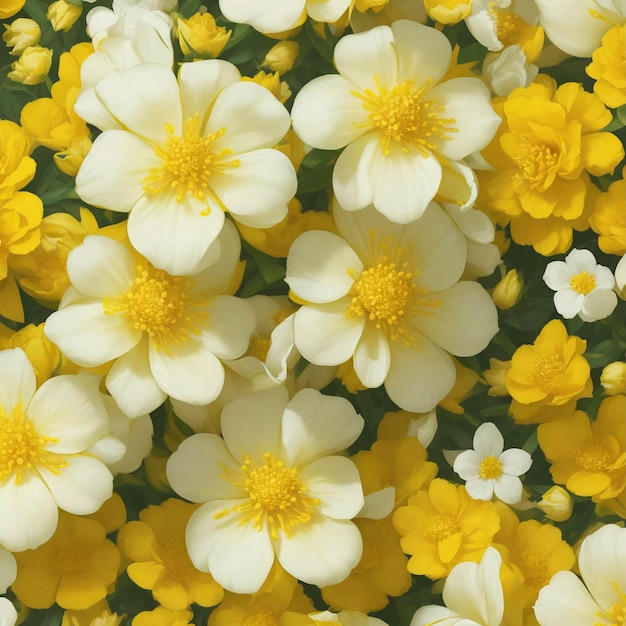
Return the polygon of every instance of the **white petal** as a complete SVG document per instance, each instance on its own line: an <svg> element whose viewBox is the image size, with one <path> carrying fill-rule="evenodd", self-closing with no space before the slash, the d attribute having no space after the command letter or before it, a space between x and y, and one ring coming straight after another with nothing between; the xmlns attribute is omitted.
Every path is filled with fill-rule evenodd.
<svg viewBox="0 0 626 626"><path fill-rule="evenodd" d="M297 181L294 168L289 159L281 152L271 149L260 149L237 155L237 167L227 167L210 181L212 190L223 205L240 223L257 228L267 228L280 222L287 215L287 202L295 195L297 188Z"/></svg>
<svg viewBox="0 0 626 626"><path fill-rule="evenodd" d="M594 321L607 318L613 312L617 305L618 301L617 296L613 290L609 289L596 289L585 298L582 309L580 313L581 319L588 321Z"/></svg>
<svg viewBox="0 0 626 626"><path fill-rule="evenodd" d="M343 398L323 395L318 390L304 389L296 394L286 407L282 420L282 443L286 460L293 466L303 465L321 457L341 451L352 445L362 431L364 424L363 418L357 414L350 402Z"/></svg>
<svg viewBox="0 0 626 626"><path fill-rule="evenodd" d="M522 481L517 477L504 474L498 478L491 481L493 484L493 489L496 497L507 504L517 504L522 498Z"/></svg>
<svg viewBox="0 0 626 626"><path fill-rule="evenodd" d="M37 474L30 472L25 472L22 476L22 481L20 485L15 484L15 474L7 476L4 480L0 489L0 509L3 513L0 517L0 545L12 552L19 552L29 549L34 549L46 542L56 531L58 516L58 508L53 496Z"/></svg>
<svg viewBox="0 0 626 626"><path fill-rule="evenodd" d="M124 355L118 357L107 374L106 379L106 386L122 411L132 419L151 412L159 407L168 396L158 385L155 380L150 368L148 349L149 338L145 335L137 346Z"/></svg>
<svg viewBox="0 0 626 626"><path fill-rule="evenodd" d="M390 357L389 342L385 332L376 328L375 324L366 322L363 333L354 353L353 362L355 371L361 382L368 388L375 388L382 385L388 373L390 365Z"/></svg>
<svg viewBox="0 0 626 626"><path fill-rule="evenodd" d="M493 480L485 480L481 478L466 481L465 487L469 496L474 499L488 501L492 499L494 489Z"/></svg>
<svg viewBox="0 0 626 626"><path fill-rule="evenodd" d="M129 238L133 246L151 262L154 266L165 270L172 275L183 275L192 274L198 270L209 247L220 233L224 222L224 213L217 203L207 200L200 200L188 194L180 203L176 199L175 191L155 195L146 194L139 200L130 214L127 226Z"/></svg>
<svg viewBox="0 0 626 626"><path fill-rule="evenodd" d="M175 135L180 135L182 122L182 110L178 85L172 70L162 65L154 64L142 64L129 69L113 72L100 81L96 87L97 96L115 118L132 132L147 140L164 144L168 137L166 129L167 124L173 125ZM150 114L146 115L147 110Z"/></svg>
<svg viewBox="0 0 626 626"><path fill-rule="evenodd" d="M38 468L42 478L47 485L59 508L77 515L84 515L94 513L111 497L113 490L113 478L109 469L98 459L88 456L79 455L66 457L67 466L57 473L51 472L43 468Z"/></svg>
<svg viewBox="0 0 626 626"><path fill-rule="evenodd" d="M596 260L593 254L588 249L574 249L566 256L565 261L566 265L570 268L573 274L577 274L586 271L593 273L596 267Z"/></svg>
<svg viewBox="0 0 626 626"><path fill-rule="evenodd" d="M87 300L69 306L51 314L46 320L44 331L48 338L55 343L70 360L83 367L94 367L121 356L135 347L142 337L142 331L133 328L124 316L115 314L105 315L101 301Z"/></svg>
<svg viewBox="0 0 626 626"><path fill-rule="evenodd" d="M504 438L496 425L491 422L485 422L478 427L475 432L473 438L473 447L481 460L490 456L499 458L503 451L504 447Z"/></svg>
<svg viewBox="0 0 626 626"><path fill-rule="evenodd" d="M615 285L615 280L613 274L609 268L604 266L598 265L595 269L594 273L596 282L596 289L613 289Z"/></svg>
<svg viewBox="0 0 626 626"><path fill-rule="evenodd" d="M295 295L309 302L320 303L328 303L347 295L355 280L364 268L362 262L345 240L333 233L322 231L309 231L303 233L294 241L289 250L285 280Z"/></svg>
<svg viewBox="0 0 626 626"><path fill-rule="evenodd" d="M129 212L144 194L144 181L152 169L160 165L161 161L149 144L140 138L125 130L107 130L97 137L82 164L76 178L76 193L85 201L95 206L121 212Z"/></svg>
<svg viewBox="0 0 626 626"><path fill-rule="evenodd" d="M221 12L228 21L249 24L262 33L276 33L288 30L296 26L305 8L306 0L292 0L286 4L281 0L256 0L252 3L248 0L220 0L219 4Z"/></svg>
<svg viewBox="0 0 626 626"><path fill-rule="evenodd" d="M228 474L237 477L242 475L240 465L233 460L222 438L216 435L203 433L190 436L184 440L168 460L166 470L168 481L177 494L192 502L201 503L214 500L231 499L243 499L247 497L246 491L233 485L224 474Z"/></svg>
<svg viewBox="0 0 626 626"><path fill-rule="evenodd" d="M205 134L214 133L224 129L225 133L214 142L214 149L219 152L225 147L237 155L262 148L272 148L283 138L290 126L289 113L276 97L267 89L256 83L240 81L229 84L218 95L210 112Z"/></svg>
<svg viewBox="0 0 626 626"><path fill-rule="evenodd" d="M202 571L210 571L214 578L226 589L239 594L255 593L263 583L274 561L274 553L267 529L256 530L250 523L241 524L231 515L216 517L219 513L238 504L239 500L219 500L206 503L193 513L188 523L186 533L186 543L190 557L195 566Z"/></svg>
<svg viewBox="0 0 626 626"><path fill-rule="evenodd" d="M513 448L505 451L499 457L502 467L504 473L513 476L519 476L527 472L530 468L532 464L532 458L530 454L520 449Z"/></svg>
<svg viewBox="0 0 626 626"><path fill-rule="evenodd" d="M458 614L443 606L435 605L427 605L418 609L410 622L410 626L432 626L436 624L443 626L473 626L472 622L463 624Z"/></svg>
<svg viewBox="0 0 626 626"><path fill-rule="evenodd" d="M395 498L396 492L395 487L389 486L364 496L364 505L355 517L377 520L383 519L392 513L395 506Z"/></svg>
<svg viewBox="0 0 626 626"><path fill-rule="evenodd" d="M453 461L453 471L458 474L460 478L466 481L474 480L479 478L479 473L481 458L474 450L466 450L459 453Z"/></svg>
<svg viewBox="0 0 626 626"><path fill-rule="evenodd" d="M87 236L82 243L71 251L67 260L67 271L73 286L82 294L95 298L114 297L124 294L128 291L136 276L136 263L129 248L121 243L109 237L101 236Z"/></svg>
<svg viewBox="0 0 626 626"><path fill-rule="evenodd" d="M462 281L444 291L431 295L439 304L428 311L433 314L418 315L411 321L412 325L440 347L457 356L472 356L483 350L498 331L498 317L496 308L491 298L484 288L478 282ZM471 320L471 332L466 327L467 320Z"/></svg>
<svg viewBox="0 0 626 626"><path fill-rule="evenodd" d="M0 593L5 594L8 588L15 580L17 573L17 564L13 555L8 551L0 548ZM2 614L0 610L0 615Z"/></svg>
<svg viewBox="0 0 626 626"><path fill-rule="evenodd" d="M570 319L579 314L583 307L585 296L569 288L556 292L554 295L554 304L557 312L566 319Z"/></svg>
<svg viewBox="0 0 626 626"><path fill-rule="evenodd" d="M476 209L463 210L458 205L452 204L444 204L443 208L465 236L475 243L488 244L494 241L495 231L494 225L487 215L481 211Z"/></svg>
<svg viewBox="0 0 626 626"><path fill-rule="evenodd" d="M299 470L299 478L307 490L307 494L319 500L318 510L323 515L335 519L351 519L356 516L364 504L364 500L359 473L354 463L345 457L335 456L329 456L315 460Z"/></svg>
<svg viewBox="0 0 626 626"><path fill-rule="evenodd" d="M307 144L320 149L331 150L342 148L362 135L366 131L368 116L362 100L356 96L353 84L340 75L329 74L314 79L303 86L295 98L291 112L293 128L297 135Z"/></svg>
<svg viewBox="0 0 626 626"><path fill-rule="evenodd" d="M423 336L418 336L411 347L407 347L400 341L394 341L390 342L391 354L391 367L385 383L385 388L391 400L401 408L409 411L424 413L434 408L448 393L453 387L456 377L456 371L449 355Z"/></svg>
<svg viewBox="0 0 626 626"><path fill-rule="evenodd" d="M189 340L182 343L168 345L162 348L149 345L149 358L151 371L157 384L165 393L185 402L198 405L208 404L217 398L222 388L224 380L224 371L223 366L217 357L194 340Z"/></svg>
<svg viewBox="0 0 626 626"><path fill-rule="evenodd" d="M36 385L36 376L32 365L24 352L21 348L0 350L0 383L0 407L6 414L10 414L14 407L19 404L26 407L35 393Z"/></svg>
<svg viewBox="0 0 626 626"><path fill-rule="evenodd" d="M543 280L549 288L555 291L570 289L570 281L574 273L564 261L553 261L548 263L543 275Z"/></svg>
<svg viewBox="0 0 626 626"><path fill-rule="evenodd" d="M309 17L316 21L330 23L338 21L351 4L351 0L324 0L324 2L308 2L306 7Z"/></svg>
<svg viewBox="0 0 626 626"><path fill-rule="evenodd" d="M362 538L358 529L351 521L331 519L317 514L310 522L293 527L291 536L287 537L281 532L275 544L277 559L286 571L303 582L321 587L335 584L345 579L362 557Z"/></svg>

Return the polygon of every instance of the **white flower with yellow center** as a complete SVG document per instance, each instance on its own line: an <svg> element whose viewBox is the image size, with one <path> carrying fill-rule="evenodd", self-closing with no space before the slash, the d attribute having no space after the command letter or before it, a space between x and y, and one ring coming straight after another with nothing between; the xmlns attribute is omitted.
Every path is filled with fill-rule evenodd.
<svg viewBox="0 0 626 626"><path fill-rule="evenodd" d="M566 319L571 319L577 315L584 321L591 322L608 317L613 311L617 305L618 299L613 289L615 285L615 279L610 269L597 264L594 255L586 249L574 249L566 256L564 261L553 261L548 264L543 275L543 280L549 288L555 291L554 302L557 312Z"/></svg>
<svg viewBox="0 0 626 626"><path fill-rule="evenodd" d="M612 626L620 626L626 622L626 569L624 565L626 558L626 530L613 524L607 524L583 540L578 557L579 570L584 583L571 571L560 571L554 575L547 586L543 587L533 608L540 626L587 626L591 625Z"/></svg>
<svg viewBox="0 0 626 626"><path fill-rule="evenodd" d="M234 225L227 221L218 239L221 255L215 263L198 274L183 277L173 276L153 266L127 246L108 237L90 236L69 254L67 268L72 286L66 293L58 310L47 319L44 331L70 360L83 367L92 367L115 360L106 377L106 386L122 411L132 418L148 413L158 407L168 395L192 404L203 405L213 401L221 391L224 379L224 369L220 359L234 359L245 353L254 325L254 315L245 301L230 295L223 295L228 289L239 260L240 241Z"/></svg>
<svg viewBox="0 0 626 626"><path fill-rule="evenodd" d="M486 500L491 500L494 494L500 500L508 504L516 504L522 499L522 484L519 476L527 472L532 463L532 456L523 450L514 448L504 450L504 440L498 428L492 422L487 422L480 425L475 432L473 439L473 450L465 450L456 457L453 466L454 471L466 482L465 487L467 492L473 499Z"/></svg>
<svg viewBox="0 0 626 626"><path fill-rule="evenodd" d="M457 376L450 354L469 357L483 350L497 331L497 312L492 300L480 284L470 281L460 281L466 262L466 239L442 209L434 203L430 204L419 221L403 226L391 222L371 207L355 213L344 211L335 203L333 214L341 236L328 232L310 231L298 236L288 254L286 280L295 299L305 304L294 314L295 345L307 360L318 365L338 365L352 358L355 372L364 385L371 388L384 384L389 397L403 409L418 412L429 412L451 389Z"/></svg>
<svg viewBox="0 0 626 626"><path fill-rule="evenodd" d="M434 29L406 19L368 31L343 37L335 47L334 60L339 73L316 78L302 88L296 97L292 110L294 132L306 143L316 148L331 150L345 148L338 158L333 171L333 189L339 202L346 210L355 211L372 204L389 219L399 223L408 223L419 218L442 185L446 186L450 177L468 178L473 173L461 160L489 143L501 121L492 109L488 89L478 78L458 78L439 83L447 70L451 59L451 46L446 37Z"/></svg>
<svg viewBox="0 0 626 626"><path fill-rule="evenodd" d="M228 62L211 59L182 65L178 78L164 65L146 64L110 73L96 85L95 92L101 107L79 106L76 111L87 121L97 126L104 108L119 128L107 127L96 139L76 178L76 191L82 199L97 207L128 213L128 235L133 246L155 266L173 275L192 274L207 266L206 252L221 230L226 210L243 224L257 228L273 227L287 215L287 203L295 193L297 184L294 167L284 154L274 149L289 128L289 113L268 90L253 82L243 82L237 68Z"/></svg>
<svg viewBox="0 0 626 626"><path fill-rule="evenodd" d="M22 349L0 350L0 512L0 545L13 552L36 548L52 536L57 526L58 508L78 515L93 514L112 494L113 478L106 466L89 451L106 432L108 417L99 395L96 377L85 374L57 376L46 381L37 390L34 370Z"/></svg>
<svg viewBox="0 0 626 626"><path fill-rule="evenodd" d="M361 433L364 422L346 399L324 395L312 389L302 390L290 400L286 389L281 386L238 397L224 408L221 418L222 438L212 434L197 434L186 439L168 461L167 476L172 488L184 498L203 505L192 515L187 527L186 542L191 560L198 569L209 572L224 588L237 593L254 593L260 588L276 559L285 570L301 581L321 587L344 580L362 557L361 533L350 520L359 512L364 502L359 473L351 460L335 454L351 445Z"/></svg>

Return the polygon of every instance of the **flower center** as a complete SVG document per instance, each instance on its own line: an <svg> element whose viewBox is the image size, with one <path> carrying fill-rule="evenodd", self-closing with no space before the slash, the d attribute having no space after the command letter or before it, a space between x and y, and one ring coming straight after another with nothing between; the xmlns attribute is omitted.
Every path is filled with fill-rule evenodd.
<svg viewBox="0 0 626 626"><path fill-rule="evenodd" d="M65 543L56 549L51 563L59 574L72 574L80 572L85 569L85 552L84 547L69 543Z"/></svg>
<svg viewBox="0 0 626 626"><path fill-rule="evenodd" d="M612 458L610 453L605 446L602 441L596 438L590 438L583 442L579 445L574 456L574 462L586 471L593 472L609 469L612 465Z"/></svg>
<svg viewBox="0 0 626 626"><path fill-rule="evenodd" d="M256 358L263 363L266 360L267 354L271 345L271 338L266 336L252 336L248 349L245 356L251 356Z"/></svg>
<svg viewBox="0 0 626 626"><path fill-rule="evenodd" d="M513 11L511 7L504 9L495 7L495 3L489 3L489 12L495 21L497 30L497 36L498 40L504 43L508 37L514 35L526 26L526 22Z"/></svg>
<svg viewBox="0 0 626 626"><path fill-rule="evenodd" d="M527 584L534 587L542 587L546 585L550 579L548 564L545 558L535 549L533 548L521 552L518 556L518 565L524 577Z"/></svg>
<svg viewBox="0 0 626 626"><path fill-rule="evenodd" d="M279 623L272 611L268 609L252 609L243 624L243 626L278 626Z"/></svg>
<svg viewBox="0 0 626 626"><path fill-rule="evenodd" d="M426 523L425 536L432 540L441 541L446 539L459 531L458 524L454 518L445 514L437 514L429 517Z"/></svg>
<svg viewBox="0 0 626 626"><path fill-rule="evenodd" d="M363 550L361 559L354 570L355 573L364 573L378 570L381 562L381 552L371 541L364 541L363 546Z"/></svg>
<svg viewBox="0 0 626 626"><path fill-rule="evenodd" d="M570 285L571 289L582 295L586 295L592 292L596 286L596 277L585 270L579 274L575 275L570 278Z"/></svg>
<svg viewBox="0 0 626 626"><path fill-rule="evenodd" d="M444 109L433 101L425 99L424 95L433 79L428 80L419 88L415 86L412 80L406 80L388 89L381 86L376 78L378 92L367 89L363 93L351 92L362 100L362 105L369 114L368 127L381 131L380 140L384 155L390 155L392 146L400 146L403 152L408 152L410 147L418 148L423 157L428 157L431 151L437 148L437 140L445 140L449 138L448 133L457 132L454 119L438 117Z"/></svg>
<svg viewBox="0 0 626 626"><path fill-rule="evenodd" d="M541 142L535 137L531 135L522 136L522 140L516 147L515 152L509 155L519 168L522 178L530 184L532 188L539 188L545 191L554 181L560 161L560 152L558 148L554 148ZM514 185L520 186L522 182L519 178L514 181Z"/></svg>
<svg viewBox="0 0 626 626"><path fill-rule="evenodd" d="M486 480L499 478L503 472L502 465L499 459L493 456L487 456L480 462L479 472L481 479Z"/></svg>
<svg viewBox="0 0 626 626"><path fill-rule="evenodd" d="M232 511L244 513L240 523L252 522L256 530L263 530L266 523L271 536L276 539L279 530L289 537L293 527L310 521L319 503L319 499L306 496L307 488L300 481L297 468L289 468L281 461L276 459L269 453L264 453L265 464L257 467L247 456L241 468L242 476L226 476L234 485L245 489L248 493L248 501L233 507ZM216 520L224 516L231 511L227 509L216 514Z"/></svg>
<svg viewBox="0 0 626 626"><path fill-rule="evenodd" d="M530 377L535 383L540 388L544 391L548 390L554 378L563 371L563 363L560 355L556 354L543 354L533 363L530 369Z"/></svg>
<svg viewBox="0 0 626 626"><path fill-rule="evenodd" d="M160 547L159 554L168 572L179 581L184 581L190 578L198 572L193 565L188 555L185 545L183 541L168 541L161 543Z"/></svg>
<svg viewBox="0 0 626 626"><path fill-rule="evenodd" d="M174 127L170 124L165 124L168 137L165 146L154 146L155 153L163 160L160 165L152 169L150 174L143 180L145 192L152 194L158 194L171 190L176 191L176 199L179 203L189 194L201 200L212 193L209 186L209 180L211 176L222 173L227 167L238 167L239 160L224 161L233 151L226 149L215 151L214 142L226 132L224 128L214 133L205 136L201 135L198 114L185 121L181 136L174 136ZM202 214L209 214L208 207Z"/></svg>
<svg viewBox="0 0 626 626"><path fill-rule="evenodd" d="M126 293L116 298L105 298L103 302L104 314L125 314L134 328L146 332L157 346L167 342L181 343L188 338L189 333L199 334L198 326L206 324L207 313L203 311L191 310L190 299L184 290L192 285L186 277L172 276L147 264L136 266L136 277Z"/></svg>
<svg viewBox="0 0 626 626"><path fill-rule="evenodd" d="M58 443L58 440L50 437L43 437L38 434L31 422L27 421L19 403L8 416L0 404L0 484L11 475L15 475L15 485L21 485L24 472L35 471L38 467L43 468L56 474L67 465L63 457L45 450L45 446L51 443Z"/></svg>

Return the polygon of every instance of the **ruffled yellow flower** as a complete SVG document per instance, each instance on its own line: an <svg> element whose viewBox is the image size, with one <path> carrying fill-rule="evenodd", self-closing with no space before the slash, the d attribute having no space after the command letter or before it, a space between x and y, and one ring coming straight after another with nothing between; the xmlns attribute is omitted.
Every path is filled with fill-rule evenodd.
<svg viewBox="0 0 626 626"><path fill-rule="evenodd" d="M454 566L463 561L478 562L500 528L500 517L494 503L474 500L468 495L464 487L450 483L445 480L437 478L431 482L427 491L419 491L408 499L408 506L401 507L394 513L393 524L402 537L401 546L405 553L412 555L407 566L411 573L437 579L447 576Z"/></svg>
<svg viewBox="0 0 626 626"><path fill-rule="evenodd" d="M28 47L24 50L19 59L11 64L12 71L8 73L8 77L12 80L27 85L36 85L42 82L47 76L51 66L53 53L51 49L43 47L37 45Z"/></svg>
<svg viewBox="0 0 626 626"><path fill-rule="evenodd" d="M111 497L103 503L101 507L94 513L84 516L85 518L94 520L103 526L107 535L121 528L126 523L127 517L127 513L126 508L122 499L116 492Z"/></svg>
<svg viewBox="0 0 626 626"><path fill-rule="evenodd" d="M197 12L188 19L178 18L177 25L180 47L184 55L194 54L204 58L217 58L230 39L231 31L223 27L218 27L212 14L208 12Z"/></svg>
<svg viewBox="0 0 626 626"><path fill-rule="evenodd" d="M539 444L551 466L550 471L555 483L563 485L574 494L585 497L592 497L595 502L617 497L626 487L626 423L624 419L626 412L626 396L620 395L604 399L598 410L597 417L593 422L583 411L577 411L569 418L540 425L537 432Z"/></svg>
<svg viewBox="0 0 626 626"><path fill-rule="evenodd" d="M472 7L472 0L424 0L425 7L430 17L434 20L447 25L454 24L462 20L470 14Z"/></svg>
<svg viewBox="0 0 626 626"><path fill-rule="evenodd" d="M591 397L592 387L589 364L583 356L587 342L575 336L569 336L563 323L559 320L553 320L545 325L533 344L520 346L512 356L511 365L505 375L506 389L513 398L510 410L517 423L539 423L570 416L574 410L576 402L580 397Z"/></svg>
<svg viewBox="0 0 626 626"><path fill-rule="evenodd" d="M8 199L30 182L34 178L36 167L35 161L30 157L31 147L27 135L20 126L8 120L0 120L0 153L3 157L0 161L0 202Z"/></svg>
<svg viewBox="0 0 626 626"><path fill-rule="evenodd" d="M12 49L8 54L15 55L20 55L27 47L37 45L41 36L41 30L38 24L34 20L27 18L18 18L10 24L4 24L5 31L2 36L6 45Z"/></svg>
<svg viewBox="0 0 626 626"><path fill-rule="evenodd" d="M197 570L189 558L185 545L185 528L190 517L198 506L172 498L157 506L150 506L139 513L139 521L131 521L121 528L118 534L117 542L123 554L132 561L127 568L128 576L141 588L151 590L155 599L164 607L172 611L186 610L192 602L206 607L218 604L223 599L223 590L210 574Z"/></svg>
<svg viewBox="0 0 626 626"><path fill-rule="evenodd" d="M106 538L104 528L96 521L60 512L57 530L52 538L38 548L15 553L18 566L18 575L11 589L20 601L30 608L45 609L56 603L65 609L84 610L106 597L108 587L116 581L120 558L119 552L115 545Z"/></svg>
<svg viewBox="0 0 626 626"><path fill-rule="evenodd" d="M626 23L612 27L602 38L602 46L593 51L592 62L586 69L587 74L598 81L594 84L594 91L604 104L612 108L616 108L626 104Z"/></svg>
<svg viewBox="0 0 626 626"><path fill-rule="evenodd" d="M596 201L594 212L589 216L589 223L594 232L598 234L598 245L603 252L622 256L626 253L626 211L624 211L624 200L626 196L626 166L622 171L622 179L612 183L607 192L601 194Z"/></svg>
<svg viewBox="0 0 626 626"><path fill-rule="evenodd" d="M617 361L609 364L602 371L600 379L601 384L604 389L604 394L612 396L614 395L626 393L626 363L622 361Z"/></svg>
<svg viewBox="0 0 626 626"><path fill-rule="evenodd" d="M51 23L53 30L66 32L70 30L82 13L82 5L64 0L57 0L49 5L46 17Z"/></svg>
<svg viewBox="0 0 626 626"><path fill-rule="evenodd" d="M611 115L596 95L585 92L578 83L567 83L557 88L552 78L541 76L531 86L514 90L503 103L495 105L504 122L494 140L483 154L496 171L480 175L482 199L500 223L510 223L512 240L521 245L532 245L537 252L546 256L566 252L571 245L573 229L586 231L596 189L588 175L600 176L612 172L624 155L624 148L616 136L608 132L599 132L612 120Z"/></svg>

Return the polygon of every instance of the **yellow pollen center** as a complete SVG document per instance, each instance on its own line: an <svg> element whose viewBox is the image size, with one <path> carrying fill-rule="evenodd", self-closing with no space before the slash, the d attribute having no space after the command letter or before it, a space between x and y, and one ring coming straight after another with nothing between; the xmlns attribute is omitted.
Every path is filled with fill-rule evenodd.
<svg viewBox="0 0 626 626"><path fill-rule="evenodd" d="M289 537L294 526L308 523L317 510L319 499L306 496L307 488L300 481L297 469L286 467L282 461L276 459L269 453L264 453L265 464L256 466L247 456L241 468L242 475L232 477L226 470L225 477L233 484L246 490L248 494L248 501L233 507L232 511L242 513L240 524L252 523L257 530L262 530L266 525L272 537L277 539L279 530ZM231 510L227 509L216 514L216 519L227 515Z"/></svg>
<svg viewBox="0 0 626 626"><path fill-rule="evenodd" d="M259 361L264 362L267 356L267 354L271 345L271 338L266 336L252 336L248 349L245 356L251 356L257 358Z"/></svg>
<svg viewBox="0 0 626 626"><path fill-rule="evenodd" d="M255 609L251 610L242 626L278 626L279 622L273 612L268 609Z"/></svg>
<svg viewBox="0 0 626 626"><path fill-rule="evenodd" d="M454 518L445 514L437 514L429 517L426 522L425 536L430 539L436 541L441 541L446 539L459 531L458 524Z"/></svg>
<svg viewBox="0 0 626 626"><path fill-rule="evenodd" d="M189 333L199 334L198 326L206 324L208 314L204 311L193 310L190 300L185 291L191 286L187 278L169 275L164 271L148 266L137 265L136 270L136 277L127 292L117 298L105 298L103 302L104 314L122 314L127 316L133 328L146 332L156 346L168 342L180 343L187 339Z"/></svg>
<svg viewBox="0 0 626 626"><path fill-rule="evenodd" d="M531 365L529 372L530 377L536 385L544 391L548 390L554 378L563 371L563 362L561 356L557 354L543 354Z"/></svg>
<svg viewBox="0 0 626 626"><path fill-rule="evenodd" d="M197 570L193 565L189 557L184 541L169 541L161 543L158 553L163 562L168 573L179 581L184 581L197 574Z"/></svg>
<svg viewBox="0 0 626 626"><path fill-rule="evenodd" d="M518 565L524 577L527 584L534 587L543 587L549 582L550 574L547 561L536 549L532 548L521 552L518 556Z"/></svg>
<svg viewBox="0 0 626 626"><path fill-rule="evenodd" d="M85 570L86 566L85 555L85 551L83 546L68 543L64 543L55 550L53 559L50 563L58 573L62 575L67 574L75 574Z"/></svg>
<svg viewBox="0 0 626 626"><path fill-rule="evenodd" d="M454 119L439 117L445 107L437 105L434 101L425 99L424 95L432 82L431 78L419 88L415 86L412 80L406 80L388 89L383 87L377 82L377 93L369 89L362 93L352 92L362 100L362 105L369 114L368 127L379 130L381 134L380 142L385 155L390 155L392 146L397 146L407 153L410 147L417 148L424 157L430 156L430 151L437 149L439 141L449 139L449 133L457 132Z"/></svg>
<svg viewBox="0 0 626 626"><path fill-rule="evenodd" d="M516 34L526 26L526 22L509 7L504 9L496 7L494 3L489 3L489 12L495 21L497 30L497 37L500 42L505 42L507 38Z"/></svg>
<svg viewBox="0 0 626 626"><path fill-rule="evenodd" d="M602 441L596 438L590 438L580 444L579 445L574 456L574 462L588 472L595 472L610 469L612 465L612 455L605 445L603 445Z"/></svg>
<svg viewBox="0 0 626 626"><path fill-rule="evenodd" d="M534 189L545 190L551 186L554 181L560 162L560 152L558 148L552 147L539 142L533 135L522 135L522 140L513 154L509 154L520 170L521 177ZM521 181L518 177L514 182L515 186L521 186Z"/></svg>
<svg viewBox="0 0 626 626"><path fill-rule="evenodd" d="M570 287L579 294L586 295L592 292L596 286L596 281L595 276L586 271L584 271L570 278Z"/></svg>
<svg viewBox="0 0 626 626"><path fill-rule="evenodd" d="M499 459L493 456L487 456L480 462L479 473L481 479L486 480L499 478L503 472L502 465Z"/></svg>
<svg viewBox="0 0 626 626"><path fill-rule="evenodd" d="M381 554L379 549L370 541L364 541L362 555L361 559L354 570L354 573L364 573L378 570L381 560Z"/></svg>
<svg viewBox="0 0 626 626"><path fill-rule="evenodd" d="M217 150L214 145L215 141L225 133L224 127L213 134L201 135L198 114L184 122L182 136L176 136L174 127L170 124L165 125L168 137L164 146L154 145L155 154L161 159L161 164L151 170L150 174L143 180L145 191L150 194L159 194L175 189L176 199L179 203L189 194L201 200L212 194L209 183L211 176L222 174L226 168L239 166L239 160L226 160L233 151L226 149ZM208 207L202 214L208 214Z"/></svg>
<svg viewBox="0 0 626 626"><path fill-rule="evenodd" d="M19 403L8 416L0 404L0 484L9 477L14 475L16 485L21 485L24 472L34 471L38 468L43 468L56 474L68 465L62 456L50 452L45 449L48 444L57 443L57 439L39 436L32 423L26 419Z"/></svg>

